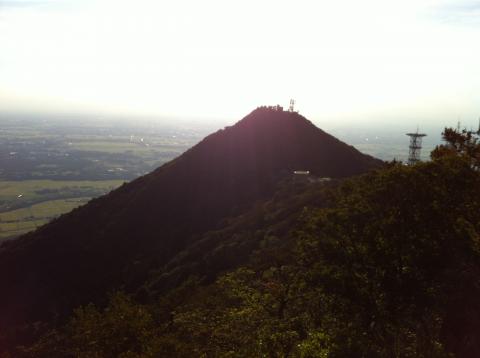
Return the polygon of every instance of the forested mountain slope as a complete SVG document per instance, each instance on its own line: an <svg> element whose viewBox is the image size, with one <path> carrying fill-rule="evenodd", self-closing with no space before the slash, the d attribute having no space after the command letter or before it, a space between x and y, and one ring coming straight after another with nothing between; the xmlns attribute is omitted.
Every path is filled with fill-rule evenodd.
<svg viewBox="0 0 480 358"><path fill-rule="evenodd" d="M221 230L205 234L203 239L188 247L172 266L182 269L193 262L197 265L181 286L159 294L155 289L155 282L148 284L141 303L120 293L112 296L107 307L86 306L77 310L67 325L46 335L35 345L23 351L26 356L72 357L76 356L183 357L200 356L213 357L478 357L480 353L480 199L479 146L451 145L433 151L433 161L409 167L396 163L362 176L333 183L299 184L285 181L273 198L238 217L230 219ZM256 246L243 263L239 262L213 281L208 279L209 269L220 259L245 255L244 245L256 241Z"/></svg>
<svg viewBox="0 0 480 358"><path fill-rule="evenodd" d="M0 331L11 331L12 327L34 322L60 322L76 306L90 302L101 302L110 290L123 287L132 293L146 282L152 270L158 270L205 233L219 227L222 219L242 213L256 201L270 198L280 181L291 176L294 170L308 170L315 176L336 178L359 174L383 164L379 161L361 153L317 128L301 115L272 108L259 108L233 126L214 133L176 159L149 174L121 187L105 196L94 200L32 233L4 245L0 249Z"/></svg>

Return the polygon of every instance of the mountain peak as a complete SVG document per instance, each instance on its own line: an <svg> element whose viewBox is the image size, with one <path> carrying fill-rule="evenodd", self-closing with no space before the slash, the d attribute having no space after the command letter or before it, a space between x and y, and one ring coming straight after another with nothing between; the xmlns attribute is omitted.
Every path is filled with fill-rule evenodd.
<svg viewBox="0 0 480 358"><path fill-rule="evenodd" d="M322 177L343 177L362 173L381 164L379 160L363 154L316 127L299 113L284 111L280 106L258 108L234 125L210 135L179 157L148 174L55 220L36 231L6 245L0 251L0 291L7 293L0 296L0 328L37 320L50 320L55 313L62 315L78 305L102 299L107 292L122 285L132 289L139 286L148 271L161 267L179 252L207 231L213 229L225 218L242 213L257 201L271 197L280 181L298 169Z"/></svg>
<svg viewBox="0 0 480 358"><path fill-rule="evenodd" d="M222 156L224 161L234 161L238 163L243 163L247 166L255 166L258 171L266 170L273 174L281 171L291 173L298 168L307 169L313 174L326 177L343 177L361 173L373 167L380 165L380 161L362 153L318 128L311 122L297 112L284 111L282 106L260 106L235 124L209 136L190 151L198 154L203 151L208 152L208 156Z"/></svg>

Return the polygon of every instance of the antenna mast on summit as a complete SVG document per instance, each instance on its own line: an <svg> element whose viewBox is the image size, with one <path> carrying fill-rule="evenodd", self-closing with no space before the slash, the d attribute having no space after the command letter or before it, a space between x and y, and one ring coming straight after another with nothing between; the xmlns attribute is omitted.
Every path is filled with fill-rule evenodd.
<svg viewBox="0 0 480 358"><path fill-rule="evenodd" d="M296 100L292 99L291 98L289 108L289 112L294 112L295 101Z"/></svg>
<svg viewBox="0 0 480 358"><path fill-rule="evenodd" d="M417 163L420 159L421 150L422 146L422 138L426 136L426 134L420 133L418 133L418 127L416 133L407 133L406 135L410 137L409 154L408 161L408 165L413 165Z"/></svg>

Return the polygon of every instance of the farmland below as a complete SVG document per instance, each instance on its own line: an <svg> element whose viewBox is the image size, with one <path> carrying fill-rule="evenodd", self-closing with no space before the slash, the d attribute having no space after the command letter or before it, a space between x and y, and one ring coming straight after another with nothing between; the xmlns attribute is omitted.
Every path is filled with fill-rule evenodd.
<svg viewBox="0 0 480 358"><path fill-rule="evenodd" d="M27 181L0 181L0 240L17 236L34 229L46 223L52 219L85 203L92 198L102 195L114 189L123 183L123 180L82 181L25 180Z"/></svg>
<svg viewBox="0 0 480 358"><path fill-rule="evenodd" d="M35 229L56 217L86 203L92 198L104 195L122 184L147 173L177 156L193 145L211 129L194 126L178 122L174 127L155 123L122 120L113 122L108 120L68 118L41 118L37 117L0 115L0 242Z"/></svg>

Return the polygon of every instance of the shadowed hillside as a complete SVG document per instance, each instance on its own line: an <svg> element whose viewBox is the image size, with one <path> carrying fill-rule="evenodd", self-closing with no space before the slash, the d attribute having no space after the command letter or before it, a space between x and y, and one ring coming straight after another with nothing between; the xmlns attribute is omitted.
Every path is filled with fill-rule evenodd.
<svg viewBox="0 0 480 358"><path fill-rule="evenodd" d="M397 162L389 163L382 168L350 179L312 182L291 179L282 181L271 198L257 203L241 215L222 220L221 228L210 231L198 237L161 269L154 272L135 296L120 292L110 295L108 304L88 305L77 308L68 321L45 334L32 345L14 350L15 357L185 357L372 357L475 358L480 356L480 252L479 248L480 204L477 194L480 188L479 161L480 145L472 133L449 130L444 136L449 144L435 148L430 162L407 166Z"/></svg>
<svg viewBox="0 0 480 358"><path fill-rule="evenodd" d="M345 177L361 173L381 165L381 161L362 154L319 129L299 114L267 108L259 108L233 126L216 132L176 159L152 172L58 219L34 232L2 246L0 253L0 331L13 325L40 320L61 319L79 304L101 301L109 290L122 287L128 290L141 286L151 270L161 267L202 233L216 228L221 219L241 213L256 201L271 196L280 180L291 175L293 170L308 170L314 175L322 177Z"/></svg>

